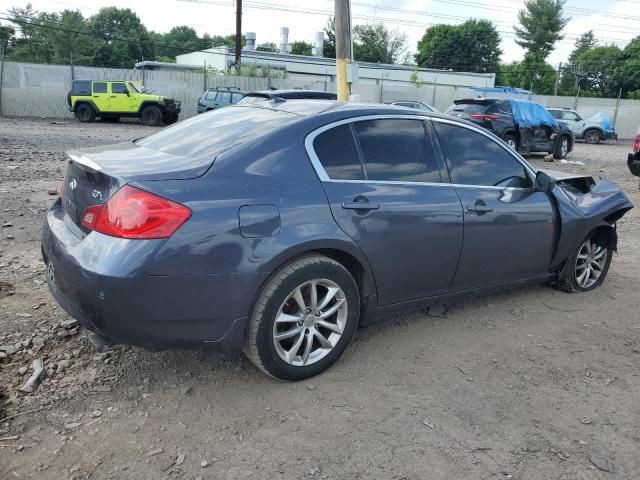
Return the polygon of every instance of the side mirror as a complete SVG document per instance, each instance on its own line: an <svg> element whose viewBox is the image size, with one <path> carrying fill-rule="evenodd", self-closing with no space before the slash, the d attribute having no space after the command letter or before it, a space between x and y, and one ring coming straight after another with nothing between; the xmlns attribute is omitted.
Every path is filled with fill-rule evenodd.
<svg viewBox="0 0 640 480"><path fill-rule="evenodd" d="M536 172L535 185L535 189L541 192L550 193L554 188L556 184L556 180L551 177L547 174L541 171Z"/></svg>

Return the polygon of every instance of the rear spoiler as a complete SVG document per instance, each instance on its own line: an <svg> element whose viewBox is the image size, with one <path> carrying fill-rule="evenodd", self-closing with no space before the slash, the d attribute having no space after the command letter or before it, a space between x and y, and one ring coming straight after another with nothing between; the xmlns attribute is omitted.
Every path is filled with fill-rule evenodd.
<svg viewBox="0 0 640 480"><path fill-rule="evenodd" d="M480 99L462 99L460 100L454 100L454 105L469 104L489 105L496 102L492 100Z"/></svg>

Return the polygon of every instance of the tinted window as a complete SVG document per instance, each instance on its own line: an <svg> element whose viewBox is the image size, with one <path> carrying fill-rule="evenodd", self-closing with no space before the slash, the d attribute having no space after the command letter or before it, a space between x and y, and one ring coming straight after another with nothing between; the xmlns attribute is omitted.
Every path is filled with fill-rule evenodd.
<svg viewBox="0 0 640 480"><path fill-rule="evenodd" d="M214 155L251 139L255 139L268 132L299 118L295 115L266 109L234 107L215 110L206 115L200 115L176 124L171 127L136 142L141 146L179 156L186 156L206 160L213 160Z"/></svg>
<svg viewBox="0 0 640 480"><path fill-rule="evenodd" d="M218 92L217 101L221 104L227 104L231 103L231 93L229 92Z"/></svg>
<svg viewBox="0 0 640 480"><path fill-rule="evenodd" d="M345 124L333 128L320 134L314 139L313 148L328 176L332 179L360 180L364 179L364 177L353 135L349 124Z"/></svg>
<svg viewBox="0 0 640 480"><path fill-rule="evenodd" d="M497 102L490 104L486 109L486 113L497 113L510 114L512 113L511 108L511 106L509 102Z"/></svg>
<svg viewBox="0 0 640 480"><path fill-rule="evenodd" d="M513 187L530 187L523 165L495 141L469 129L448 124L438 123L437 127L439 136L447 151L447 161L453 183L472 185Z"/></svg>
<svg viewBox="0 0 640 480"><path fill-rule="evenodd" d="M232 93L232 103L237 103L242 98L242 94L238 93Z"/></svg>
<svg viewBox="0 0 640 480"><path fill-rule="evenodd" d="M396 102L394 105L410 108L415 108L415 106L413 103L409 102Z"/></svg>
<svg viewBox="0 0 640 480"><path fill-rule="evenodd" d="M368 180L393 181L441 182L440 173L430 139L421 120L401 119L380 119L354 122L363 157L366 175Z"/></svg>
<svg viewBox="0 0 640 480"><path fill-rule="evenodd" d="M77 81L73 83L73 94L76 95L90 95L91 93L91 82L89 81Z"/></svg>
<svg viewBox="0 0 640 480"><path fill-rule="evenodd" d="M127 88L125 84L123 83L112 83L111 89L112 93L122 94L126 94L129 93Z"/></svg>
<svg viewBox="0 0 640 480"><path fill-rule="evenodd" d="M562 117L562 113L561 111L553 110L549 110L549 112L553 118L557 119L561 119Z"/></svg>
<svg viewBox="0 0 640 480"><path fill-rule="evenodd" d="M210 101L214 101L216 97L217 93L217 91L209 91L208 93L207 91L205 98Z"/></svg>
<svg viewBox="0 0 640 480"><path fill-rule="evenodd" d="M94 82L93 85L93 93L107 93L107 84L104 82Z"/></svg>

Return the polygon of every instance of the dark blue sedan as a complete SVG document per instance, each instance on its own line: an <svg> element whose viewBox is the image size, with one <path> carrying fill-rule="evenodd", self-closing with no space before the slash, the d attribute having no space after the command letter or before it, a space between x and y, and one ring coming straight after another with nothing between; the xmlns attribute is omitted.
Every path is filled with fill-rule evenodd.
<svg viewBox="0 0 640 480"><path fill-rule="evenodd" d="M152 348L211 345L244 351L267 375L295 381L323 372L345 351L357 326L400 312L450 303L473 294L496 291L512 284L547 282L569 292L587 292L604 282L617 242L615 223L633 206L616 185L605 179L538 171L493 134L464 120L392 106L353 104L316 100L238 105L209 112L134 142L70 152L63 193L48 213L41 242L50 290L63 308L90 330L96 344L123 343Z"/></svg>

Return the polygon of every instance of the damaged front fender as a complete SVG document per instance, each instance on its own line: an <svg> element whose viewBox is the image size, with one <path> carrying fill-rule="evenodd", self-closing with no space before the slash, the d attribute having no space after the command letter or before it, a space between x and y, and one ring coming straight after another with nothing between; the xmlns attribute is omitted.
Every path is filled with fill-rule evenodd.
<svg viewBox="0 0 640 480"><path fill-rule="evenodd" d="M556 184L551 193L552 200L555 202L557 211L558 241L551 267L552 271L559 269L580 243L591 234L595 234L595 239L597 243L613 250L617 250L617 236L615 228L615 222L634 206L625 193L613 182L605 178L598 178L590 176L572 175L559 172L545 171L547 175L554 179Z"/></svg>

